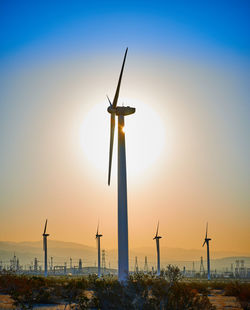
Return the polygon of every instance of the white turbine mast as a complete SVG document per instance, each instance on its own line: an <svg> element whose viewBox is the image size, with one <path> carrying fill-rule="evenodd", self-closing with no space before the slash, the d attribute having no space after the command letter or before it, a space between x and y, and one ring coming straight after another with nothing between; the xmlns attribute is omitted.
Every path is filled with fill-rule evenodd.
<svg viewBox="0 0 250 310"><path fill-rule="evenodd" d="M114 137L115 121L115 116L118 116L118 277L119 281L126 281L128 277L129 270L128 257L128 227L127 204L127 190L126 167L125 135L123 128L124 128L124 117L131 114L135 113L135 108L127 106L117 106L121 82L125 63L128 49L127 47L125 53L121 70L115 95L112 104L109 98L108 99L110 105L107 110L111 114L110 123L110 137L109 160L108 181L108 185L110 185L112 158Z"/></svg>
<svg viewBox="0 0 250 310"><path fill-rule="evenodd" d="M101 261L100 246L100 238L104 235L100 234L99 233L99 221L98 223L96 235L97 244L98 252L98 276L100 279L101 275Z"/></svg>
<svg viewBox="0 0 250 310"><path fill-rule="evenodd" d="M159 227L159 220L158 223L156 233L154 238L152 239L155 240L156 240L157 257L157 274L159 277L160 273L160 248L159 239L163 238L162 237L158 235Z"/></svg>
<svg viewBox="0 0 250 310"><path fill-rule="evenodd" d="M210 260L209 245L209 241L212 241L210 240L212 239L207 237L208 231L208 224L207 222L206 228L206 232L204 242L202 246L203 248L206 243L207 247L207 277L209 281L211 279L210 272Z"/></svg>
<svg viewBox="0 0 250 310"><path fill-rule="evenodd" d="M43 243L44 259L44 275L46 278L47 274L47 237L50 235L46 233L47 225L47 219L46 219L43 235L42 234L43 238Z"/></svg>

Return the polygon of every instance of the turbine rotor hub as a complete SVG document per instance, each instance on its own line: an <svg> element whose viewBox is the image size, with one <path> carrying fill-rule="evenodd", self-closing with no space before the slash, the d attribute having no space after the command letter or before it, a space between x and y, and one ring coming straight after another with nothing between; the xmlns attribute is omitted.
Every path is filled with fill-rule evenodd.
<svg viewBox="0 0 250 310"><path fill-rule="evenodd" d="M107 111L111 114L116 114L116 108L114 108L111 106L110 105L107 109Z"/></svg>
<svg viewBox="0 0 250 310"><path fill-rule="evenodd" d="M155 236L153 239L153 240L163 238L160 236Z"/></svg>

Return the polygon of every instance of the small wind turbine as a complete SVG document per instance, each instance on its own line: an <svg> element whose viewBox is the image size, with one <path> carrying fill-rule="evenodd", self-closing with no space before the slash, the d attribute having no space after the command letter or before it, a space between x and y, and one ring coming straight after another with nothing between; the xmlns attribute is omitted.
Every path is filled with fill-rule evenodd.
<svg viewBox="0 0 250 310"><path fill-rule="evenodd" d="M160 252L159 239L162 238L162 237L158 235L159 225L159 220L158 223L156 233L154 238L152 239L155 240L156 240L157 257L157 275L160 275Z"/></svg>
<svg viewBox="0 0 250 310"><path fill-rule="evenodd" d="M47 222L47 218L46 220L44 230L44 232L42 236L43 236L43 243L44 259L44 275L46 278L47 274L47 238L49 235L50 234L46 234Z"/></svg>
<svg viewBox="0 0 250 310"><path fill-rule="evenodd" d="M108 99L110 105L107 110L111 114L110 125L110 138L109 161L108 181L108 185L110 185L111 171L112 160L113 146L115 123L115 116L118 115L118 277L119 281L126 281L129 272L128 255L128 227L127 204L127 189L126 166L125 136L124 129L124 116L126 116L135 113L135 108L122 106L117 106L119 94L120 86L122 78L124 67L125 62L127 54L128 47L125 52L125 53L121 70L115 95L112 104L109 98Z"/></svg>
<svg viewBox="0 0 250 310"><path fill-rule="evenodd" d="M100 234L99 233L99 223L98 223L96 236L98 251L98 277L102 276L101 275L101 261L100 246L100 238L104 235Z"/></svg>
<svg viewBox="0 0 250 310"><path fill-rule="evenodd" d="M210 261L209 246L209 241L212 239L208 238L207 239L208 228L208 224L207 222L206 229L206 233L203 245L202 246L203 248L206 242L207 246L207 273L208 273L207 275L209 281L210 279Z"/></svg>

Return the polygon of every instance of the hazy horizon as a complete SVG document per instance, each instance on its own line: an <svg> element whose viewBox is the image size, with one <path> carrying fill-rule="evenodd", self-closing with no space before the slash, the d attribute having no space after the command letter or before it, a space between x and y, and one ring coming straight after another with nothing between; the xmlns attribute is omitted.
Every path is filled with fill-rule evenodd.
<svg viewBox="0 0 250 310"><path fill-rule="evenodd" d="M91 247L80 244L63 242L63 241L48 240L48 258L53 257L54 264L69 264L71 258L74 265L78 265L79 260L81 257L84 267L93 266L95 265L97 258L97 248L94 246ZM35 242L14 243L0 242L0 256L3 265L7 264L14 254L19 259L19 263L24 267L31 264L34 260L35 256L41 265L43 262L42 240ZM206 248L194 249L183 249L177 248L161 247L161 260L162 266L173 264L178 266L182 269L184 266L188 269L193 269L193 261L198 272L200 265L200 257L203 256L204 264L206 264ZM244 264L247 269L250 265L250 257L249 253L221 252L217 252L211 251L212 257L211 262L212 269L223 270L231 268L231 264L235 264L235 260L244 260ZM155 246L150 247L130 248L129 254L130 270L134 270L135 257L137 256L138 263L140 268L143 268L145 256L147 256L149 267L156 266L156 253ZM105 248L106 265L111 267L117 269L117 248L109 249Z"/></svg>
<svg viewBox="0 0 250 310"><path fill-rule="evenodd" d="M72 241L66 241L60 240L48 239L48 244L52 242L53 243L61 243L66 245L81 246L93 249L96 251L96 242L95 239L92 245L87 245L83 243L79 243ZM0 240L0 245L1 243L22 244L39 244L39 248L41 243L42 246L42 239L40 240L36 240L24 241L26 240L20 241L16 241L6 240L4 241ZM204 257L206 253L206 248L201 246L201 247L194 248L182 247L173 247L166 246L161 248L167 248L176 250L193 251L200 251L204 252ZM240 255L245 255L250 257L250 252L246 251L241 251L226 250L222 251L214 251L217 253L232 253L233 256L235 254ZM155 251L155 244L154 241L152 245L144 246L138 246L131 248L132 252L134 250L142 250L153 249L154 253ZM111 248L105 247L105 251L106 250L110 251L117 250L117 247Z"/></svg>

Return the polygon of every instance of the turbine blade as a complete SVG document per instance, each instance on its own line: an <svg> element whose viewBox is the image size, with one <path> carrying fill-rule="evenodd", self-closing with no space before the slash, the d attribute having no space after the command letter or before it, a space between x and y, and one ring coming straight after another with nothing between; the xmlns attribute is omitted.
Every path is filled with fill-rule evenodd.
<svg viewBox="0 0 250 310"><path fill-rule="evenodd" d="M159 224L159 220L158 222L156 234L156 236L158 236Z"/></svg>
<svg viewBox="0 0 250 310"><path fill-rule="evenodd" d="M99 222L98 220L97 233L96 235L98 235L99 229Z"/></svg>
<svg viewBox="0 0 250 310"><path fill-rule="evenodd" d="M111 171L112 161L113 145L114 137L115 121L115 114L113 113L111 113L110 131L110 141L109 158L109 163L108 180L108 185L110 185Z"/></svg>
<svg viewBox="0 0 250 310"><path fill-rule="evenodd" d="M202 246L203 248L206 242L205 240Z"/></svg>
<svg viewBox="0 0 250 310"><path fill-rule="evenodd" d="M107 98L109 102L110 106L112 106L112 104L107 94Z"/></svg>
<svg viewBox="0 0 250 310"><path fill-rule="evenodd" d="M47 222L47 218L46 220L44 230L44 235L46 232Z"/></svg>
<svg viewBox="0 0 250 310"><path fill-rule="evenodd" d="M113 101L113 105L112 103L113 108L116 108L118 100L120 87L121 82L124 68L125 63L128 49L128 47L125 52L125 53L122 66L119 78L117 87L115 95Z"/></svg>
<svg viewBox="0 0 250 310"><path fill-rule="evenodd" d="M207 239L208 226L208 224L207 222L206 229L206 237L205 238Z"/></svg>

